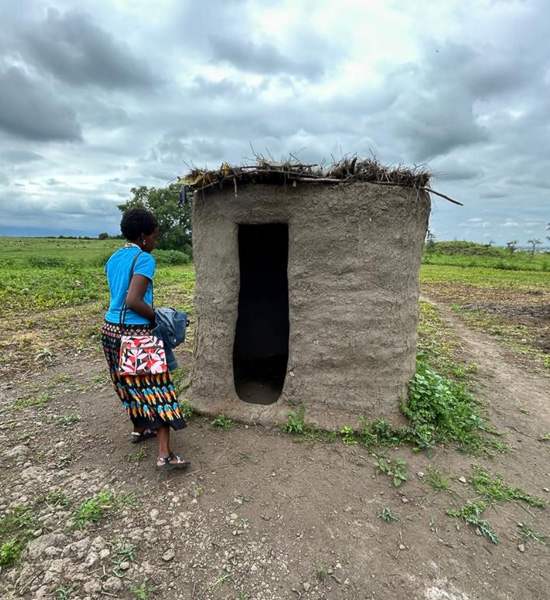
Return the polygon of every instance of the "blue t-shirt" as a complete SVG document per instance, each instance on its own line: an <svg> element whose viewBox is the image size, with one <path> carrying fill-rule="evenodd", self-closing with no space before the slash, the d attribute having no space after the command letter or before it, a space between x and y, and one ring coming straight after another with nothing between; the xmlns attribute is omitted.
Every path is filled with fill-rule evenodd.
<svg viewBox="0 0 550 600"><path fill-rule="evenodd" d="M130 272L132 263L135 257L140 251L136 246L117 250L109 259L106 264L105 269L111 294L111 298L109 310L105 316L106 321L118 324L122 307L130 284ZM153 287L152 283L155 271L155 260L148 252L141 252L134 266L134 274L139 274L147 277L150 281L143 299L148 305L153 306ZM128 308L126 314L124 322L128 324L149 324L150 321Z"/></svg>

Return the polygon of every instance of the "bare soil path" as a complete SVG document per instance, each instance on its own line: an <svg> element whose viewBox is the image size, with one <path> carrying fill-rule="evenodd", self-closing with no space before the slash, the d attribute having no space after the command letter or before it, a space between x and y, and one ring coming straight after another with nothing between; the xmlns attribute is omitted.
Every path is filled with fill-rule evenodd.
<svg viewBox="0 0 550 600"><path fill-rule="evenodd" d="M194 599L257 599L512 600L548 600L550 587L550 547L521 537L520 522L550 537L549 510L504 502L488 508L485 515L500 538L498 546L476 533L474 528L446 515L445 510L481 499L469 484L473 464L481 465L537 497L550 499L550 442L538 439L550 431L550 379L532 371L523 360L484 334L468 330L444 305L437 309L459 334L465 355L479 366L477 395L486 406L490 423L502 432L513 451L493 458L467 456L449 447L418 453L405 446L387 450L388 456L400 456L408 462L409 480L397 489L386 475L375 475L372 453L358 445L297 443L280 429L238 425L224 431L197 417L186 429L175 435L175 448L193 463L189 473L159 474L154 473L155 440L136 446L129 443L129 424L104 374L103 360L77 358L46 377L21 379L0 389L0 514L22 504L32 505L33 538L15 566L0 570L0 597L10 599L68 598L75 600L107 598ZM78 506L106 489L118 496L132 492L140 504L108 505L99 521L87 523L82 530L71 528ZM13 402L48 380L53 399L42 409L13 410ZM426 479L430 464L442 472L452 485L449 492L436 492ZM386 507L399 519L387 524L379 516ZM55 503L55 490L71 501Z"/></svg>

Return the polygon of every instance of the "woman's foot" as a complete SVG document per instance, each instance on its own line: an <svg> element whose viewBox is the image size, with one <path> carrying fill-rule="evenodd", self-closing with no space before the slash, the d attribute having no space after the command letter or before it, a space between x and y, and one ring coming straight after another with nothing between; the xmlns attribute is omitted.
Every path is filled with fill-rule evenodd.
<svg viewBox="0 0 550 600"><path fill-rule="evenodd" d="M137 444L153 437L156 437L156 431L148 428L141 429L137 427L131 434L131 443Z"/></svg>
<svg viewBox="0 0 550 600"><path fill-rule="evenodd" d="M165 471L177 469L187 469L191 464L180 456L171 453L167 456L158 456L155 471Z"/></svg>

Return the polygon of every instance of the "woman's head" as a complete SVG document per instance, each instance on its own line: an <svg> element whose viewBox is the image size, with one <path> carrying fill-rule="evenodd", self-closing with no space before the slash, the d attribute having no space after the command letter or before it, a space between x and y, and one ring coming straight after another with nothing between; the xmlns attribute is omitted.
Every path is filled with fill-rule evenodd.
<svg viewBox="0 0 550 600"><path fill-rule="evenodd" d="M124 212L120 225L122 233L127 240L136 244L141 247L144 251L149 252L153 250L158 236L158 222L155 216L150 212L143 208L134 208Z"/></svg>

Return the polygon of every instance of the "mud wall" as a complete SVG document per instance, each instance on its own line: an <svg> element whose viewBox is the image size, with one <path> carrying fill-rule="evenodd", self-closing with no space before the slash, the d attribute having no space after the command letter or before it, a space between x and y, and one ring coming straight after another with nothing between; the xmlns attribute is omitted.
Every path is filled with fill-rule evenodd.
<svg viewBox="0 0 550 600"><path fill-rule="evenodd" d="M301 403L306 407L307 415L321 425L351 422L351 417L361 414L369 418L383 417L399 421L398 398L406 393L406 384L414 372L418 320L419 268L430 208L429 195L404 188L359 183L346 187L311 185L289 186L249 185L239 190L237 199L232 188L195 198L193 221L193 235L196 276L195 306L197 323L191 384L187 395L203 413L223 414L246 421L268 423L283 422L290 405ZM289 224L288 272L290 327L288 368L283 391L277 403L267 406L246 404L238 398L234 387L232 358L239 294L238 223L260 223L284 222Z"/></svg>

